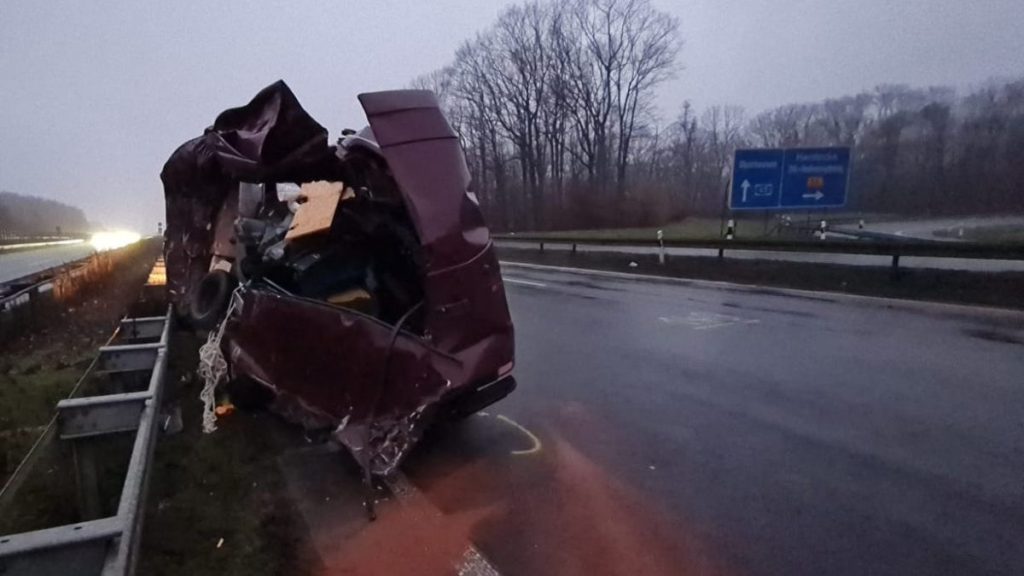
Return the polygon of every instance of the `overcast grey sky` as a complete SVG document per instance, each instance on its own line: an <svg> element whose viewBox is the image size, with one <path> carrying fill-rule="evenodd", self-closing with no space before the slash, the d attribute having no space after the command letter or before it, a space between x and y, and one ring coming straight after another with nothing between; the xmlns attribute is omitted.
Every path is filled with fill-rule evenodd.
<svg viewBox="0 0 1024 576"><path fill-rule="evenodd" d="M53 198L83 207L92 222L150 232L163 217L162 190L158 175L163 163L178 144L201 133L221 109L246 103L257 90L279 78L285 78L309 112L335 135L342 129L366 123L354 95L360 92L403 87L413 77L448 63L459 43L492 22L507 1L482 0L335 2L84 2L5 0L0 4L0 189ZM844 3L815 0L654 0L657 6L680 17L684 46L679 77L660 90L658 100L663 117L673 117L684 99L700 107L718 103L741 104L753 112L772 106L847 94L888 82L966 87L992 77L1024 75L1024 0L862 0Z"/></svg>

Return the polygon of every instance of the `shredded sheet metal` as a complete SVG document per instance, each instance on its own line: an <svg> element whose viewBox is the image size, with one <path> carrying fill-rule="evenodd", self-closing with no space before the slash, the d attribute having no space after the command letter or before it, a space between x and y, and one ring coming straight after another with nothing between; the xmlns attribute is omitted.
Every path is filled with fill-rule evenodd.
<svg viewBox="0 0 1024 576"><path fill-rule="evenodd" d="M390 473L415 445L445 394L451 390L449 383L462 369L461 362L432 348L414 334L402 331L394 333L393 327L357 312L255 286L242 292L243 306L228 318L222 345L229 354L232 371L272 384L278 396L271 408L291 421L309 428L334 430L333 437L347 448L361 466L377 476Z"/></svg>

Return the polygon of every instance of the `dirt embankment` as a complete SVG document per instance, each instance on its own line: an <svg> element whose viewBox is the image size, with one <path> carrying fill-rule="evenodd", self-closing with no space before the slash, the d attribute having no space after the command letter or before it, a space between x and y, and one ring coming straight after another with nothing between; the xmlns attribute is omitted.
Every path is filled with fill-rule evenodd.
<svg viewBox="0 0 1024 576"><path fill-rule="evenodd" d="M657 255L636 255L607 252L582 252L574 254L567 251L546 251L501 247L498 256L504 261L521 262L673 277L708 280L906 299L980 305L1024 310L1024 272L991 273L932 269L901 269L895 277L889 267L864 266L740 259L686 256L671 256L664 265L658 265Z"/></svg>
<svg viewBox="0 0 1024 576"><path fill-rule="evenodd" d="M145 242L129 248L109 271L90 282L61 304L54 302L33 310L30 321L18 327L18 332L0 342L0 482L5 481L52 416L56 403L67 395L97 352L97 348L107 340L130 304L138 298L148 273L161 248L158 242Z"/></svg>

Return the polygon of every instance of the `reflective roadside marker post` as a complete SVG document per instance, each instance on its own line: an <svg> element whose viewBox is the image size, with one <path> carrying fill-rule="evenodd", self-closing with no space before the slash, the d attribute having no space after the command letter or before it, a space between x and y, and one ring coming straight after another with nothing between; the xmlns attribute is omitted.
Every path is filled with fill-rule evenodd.
<svg viewBox="0 0 1024 576"><path fill-rule="evenodd" d="M732 240L735 234L735 222L733 219L729 219L726 225L724 236L725 240ZM724 248L720 246L718 250L718 257L720 260L724 258Z"/></svg>
<svg viewBox="0 0 1024 576"><path fill-rule="evenodd" d="M659 245L659 264L664 266L665 262L665 251L663 237L663 231L659 229L657 232L657 238Z"/></svg>
<svg viewBox="0 0 1024 576"><path fill-rule="evenodd" d="M821 220L819 227L819 237L822 241L827 239L827 230L828 226L826 220Z"/></svg>

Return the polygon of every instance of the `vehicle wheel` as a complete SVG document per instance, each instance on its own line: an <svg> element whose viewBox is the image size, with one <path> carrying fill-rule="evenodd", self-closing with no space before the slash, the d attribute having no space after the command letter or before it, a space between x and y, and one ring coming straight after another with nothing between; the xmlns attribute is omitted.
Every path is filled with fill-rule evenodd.
<svg viewBox="0 0 1024 576"><path fill-rule="evenodd" d="M275 396L273 391L250 378L241 376L231 380L224 385L232 404L243 410L252 411L264 409L274 400Z"/></svg>
<svg viewBox="0 0 1024 576"><path fill-rule="evenodd" d="M189 315L193 326L200 329L211 329L216 325L227 308L233 291L237 283L234 277L222 270L214 270L206 275L200 283L196 292L191 302Z"/></svg>

